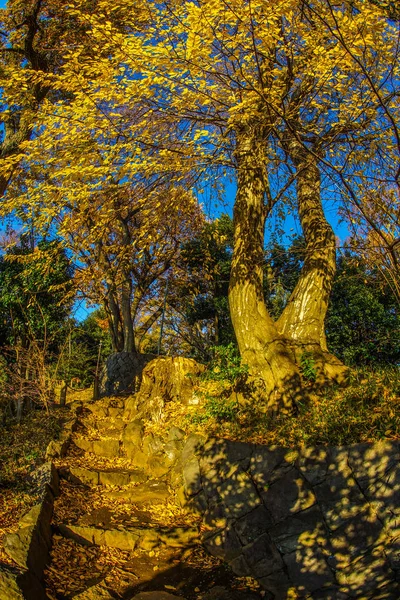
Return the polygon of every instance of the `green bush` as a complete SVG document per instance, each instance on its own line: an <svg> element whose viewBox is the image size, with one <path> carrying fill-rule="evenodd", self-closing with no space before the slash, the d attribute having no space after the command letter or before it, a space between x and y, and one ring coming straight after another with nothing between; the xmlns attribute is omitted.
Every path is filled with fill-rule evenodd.
<svg viewBox="0 0 400 600"><path fill-rule="evenodd" d="M317 377L317 373L316 368L315 361L311 352L305 350L300 357L300 370L303 378L311 382L315 382Z"/></svg>
<svg viewBox="0 0 400 600"><path fill-rule="evenodd" d="M248 365L242 364L240 356L236 347L232 342L226 346L216 346L212 348L214 356L207 369L202 376L204 380L215 381L228 381L232 384L236 383L239 380L244 380L247 378L248 370Z"/></svg>
<svg viewBox="0 0 400 600"><path fill-rule="evenodd" d="M236 421L239 406L237 402L223 397L219 397L207 396L206 401L202 408L202 412L197 413L190 418L192 423L205 423L211 419L213 419L219 423Z"/></svg>

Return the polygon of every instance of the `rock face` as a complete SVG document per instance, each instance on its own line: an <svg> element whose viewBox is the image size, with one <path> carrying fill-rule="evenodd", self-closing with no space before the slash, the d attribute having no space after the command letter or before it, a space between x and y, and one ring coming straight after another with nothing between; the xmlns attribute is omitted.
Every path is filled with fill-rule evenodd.
<svg viewBox="0 0 400 600"><path fill-rule="evenodd" d="M80 403L70 403L69 406L71 412L71 416L64 422L62 430L58 439L50 441L50 442L46 450L46 460L50 461L56 458L65 456L69 447L73 433L76 429L82 408Z"/></svg>
<svg viewBox="0 0 400 600"><path fill-rule="evenodd" d="M193 383L187 375L197 376L204 368L193 360L182 357L154 357L154 355L139 355L127 352L113 353L107 360L102 372L100 380L100 395L104 397L122 393L136 392L140 387L140 398L136 399L142 402L149 399L163 397L164 401L169 401L179 399L179 401L189 402L192 397ZM148 406L153 414L155 407Z"/></svg>
<svg viewBox="0 0 400 600"><path fill-rule="evenodd" d="M10 533L5 536L3 542L4 550L18 566L15 570L7 567L0 568L0 596L2 600L12 600L22 598L29 600L39 600L46 597L42 584L42 578L44 569L49 560L52 541L51 536L51 526L54 498L58 493L58 475L52 463L44 463L33 475L33 482L38 491L38 503L20 520L18 530L14 533Z"/></svg>
<svg viewBox="0 0 400 600"><path fill-rule="evenodd" d="M400 442L388 442L355 445L338 448L317 447L296 451L212 439L195 447L190 437L183 451L186 455L183 472L185 502L204 514L204 523L209 529L203 539L210 553L227 561L237 575L255 577L266 591L266 598L277 600L286 599L293 590L301 597L337 600L356 597L366 599L382 598L395 600L400 597Z"/></svg>
<svg viewBox="0 0 400 600"><path fill-rule="evenodd" d="M173 401L185 404L198 403L199 401L195 393L195 381L205 368L192 359L181 357L159 357L149 362L144 368L141 375L142 379L139 392L125 406L125 418L133 417L139 414L142 418L160 421L163 417L163 409L166 403Z"/></svg>
<svg viewBox="0 0 400 600"><path fill-rule="evenodd" d="M100 396L107 396L114 395L123 392L129 392L136 391L140 383L140 375L144 365L152 358L148 356L125 352L111 354L107 360L102 372L100 380Z"/></svg>

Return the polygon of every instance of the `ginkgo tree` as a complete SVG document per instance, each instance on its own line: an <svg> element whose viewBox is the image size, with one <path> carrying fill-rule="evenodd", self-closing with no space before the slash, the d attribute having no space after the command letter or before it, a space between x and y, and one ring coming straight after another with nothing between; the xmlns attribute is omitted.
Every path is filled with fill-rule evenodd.
<svg viewBox="0 0 400 600"><path fill-rule="evenodd" d="M394 82L398 81L398 24L389 19L385 4L355 0L337 5L327 0L259 0L226 2L219 0L153 2L99 1L94 15L83 2L76 0L68 9L85 30L85 40L67 52L61 74L51 84L69 98L54 105L44 100L40 115L41 130L33 141L20 146L21 155L32 170L45 163L57 167L57 185L51 176L18 198L33 207L51 191L54 196L63 180L61 207L65 202L65 189L86 204L109 176L110 166L117 161L126 179L172 177L177 185L187 180L191 171L205 184L223 184L224 171L234 174L237 188L234 210L235 237L229 295L231 316L242 359L263 384L268 407L290 409L302 387L299 364L305 351L316 364L320 382L344 379L347 370L327 351L324 324L335 267L335 238L324 211L325 199L338 199L338 192L327 194L325 188L344 189L357 200L357 182L376 170L375 148L385 149L387 161L395 147L395 131L382 128L389 107L395 112ZM294 197L306 244L304 268L286 308L276 323L266 309L263 294L264 227L278 205L284 211L290 196ZM88 176L85 190L73 188L83 171ZM88 160L95 137L99 163ZM123 15L126 30L114 25L118 15ZM127 129L126 122L137 106L141 108ZM53 208L41 214L42 219L50 217ZM109 142L108 132L114 131L113 143ZM10 208L16 204L10 193Z"/></svg>
<svg viewBox="0 0 400 600"><path fill-rule="evenodd" d="M58 97L51 85L52 76L60 72L66 50L78 40L81 44L83 31L62 0L8 0L6 8L0 10L0 85L1 89L0 116L2 131L0 146L0 157L4 159L17 157L22 142L30 139L37 122L37 113L41 104L46 97L55 101ZM14 164L18 163L13 161L9 163L5 162L0 177L0 196L3 195L14 172ZM89 0L86 4L88 9L94 4Z"/></svg>
<svg viewBox="0 0 400 600"><path fill-rule="evenodd" d="M63 236L67 246L73 253L78 266L75 281L76 288L92 303L102 305L107 316L113 351L137 353L140 349L143 338L151 327L159 320L163 311L164 290L168 281L171 288L177 285L177 280L186 278L186 274L177 268L182 245L185 240L196 235L204 219L201 209L191 194L178 187L174 189L159 185L150 192L137 184L133 190L124 185L117 195L114 189L114 209L111 210L106 198L101 193L96 204L82 212L78 204L72 212L66 213L59 225L58 230ZM164 196L160 206L160 197ZM102 214L104 207L107 214Z"/></svg>
<svg viewBox="0 0 400 600"><path fill-rule="evenodd" d="M183 271L176 268L182 244L189 238L195 236L204 222L204 216L199 204L191 192L163 175L144 176L137 172L128 179L126 146L118 143L118 136L128 135L127 128L134 125L136 114L129 109L118 123L118 127L106 129L102 122L93 121L92 126L98 135L90 136L81 128L76 130L82 137L69 148L61 150L66 138L60 137L60 151L55 151L44 135L34 143L40 145L44 158L29 164L23 156L18 157L19 169L3 202L3 209L11 211L15 204L13 193L19 193L18 214L24 219L34 221L35 226L44 230L56 231L76 266L74 282L78 293L92 304L102 304L107 316L113 351L135 353L139 350L143 336L161 315L163 303L160 287L164 288L168 279L172 282L187 277Z"/></svg>

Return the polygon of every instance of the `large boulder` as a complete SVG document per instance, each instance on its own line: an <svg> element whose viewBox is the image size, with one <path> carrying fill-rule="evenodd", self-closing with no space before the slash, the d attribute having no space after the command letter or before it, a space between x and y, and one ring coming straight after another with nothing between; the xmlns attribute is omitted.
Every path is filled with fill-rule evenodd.
<svg viewBox="0 0 400 600"><path fill-rule="evenodd" d="M196 385L198 377L204 370L204 366L191 359L183 357L159 357L148 362L142 371L140 389L136 396L128 399L125 409L125 418L133 418L138 415L146 420L158 422L163 419L163 414L166 403L173 401L187 405L200 403L196 391Z"/></svg>
<svg viewBox="0 0 400 600"><path fill-rule="evenodd" d="M119 352L109 356L103 368L100 379L99 393L103 397L123 393L135 392L139 387L141 379L141 373L144 366L154 356L146 355L140 355L135 353L125 352Z"/></svg>

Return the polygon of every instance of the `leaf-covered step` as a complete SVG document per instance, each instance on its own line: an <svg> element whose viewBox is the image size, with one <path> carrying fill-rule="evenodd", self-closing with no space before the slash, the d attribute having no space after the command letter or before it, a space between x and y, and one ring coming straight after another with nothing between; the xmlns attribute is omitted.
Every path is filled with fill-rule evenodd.
<svg viewBox="0 0 400 600"><path fill-rule="evenodd" d="M145 550L150 550L160 545L176 548L187 548L199 542L200 536L199 529L194 527L190 528L177 527L167 528L141 527L125 529L121 528L106 528L91 526L72 524L60 524L58 527L60 533L65 537L72 539L78 543L84 545L93 545L110 547L122 550L131 551L137 548Z"/></svg>
<svg viewBox="0 0 400 600"><path fill-rule="evenodd" d="M156 480L151 480L137 486L130 486L120 491L110 491L104 492L104 495L113 499L119 499L120 501L135 504L158 504L163 503L170 498L171 494L167 485L165 482Z"/></svg>
<svg viewBox="0 0 400 600"><path fill-rule="evenodd" d="M86 407L94 416L101 418L109 417L118 418L122 417L124 410L124 403L122 399L112 399L111 402L108 398L104 400L85 405Z"/></svg>
<svg viewBox="0 0 400 600"><path fill-rule="evenodd" d="M61 477L70 481L82 483L88 485L106 485L122 487L131 484L143 483L149 478L142 470L138 469L127 470L117 469L94 470L72 466L68 469L60 472Z"/></svg>
<svg viewBox="0 0 400 600"><path fill-rule="evenodd" d="M75 445L86 452L90 452L98 456L109 458L113 458L117 457L121 455L120 444L119 439L109 438L105 438L97 440L89 440L84 437L76 437L74 440Z"/></svg>
<svg viewBox="0 0 400 600"><path fill-rule="evenodd" d="M108 419L101 420L97 419L92 421L88 420L87 421L94 429L98 431L101 436L108 437L117 437L121 436L123 431L126 426L126 422L121 418L106 418Z"/></svg>

